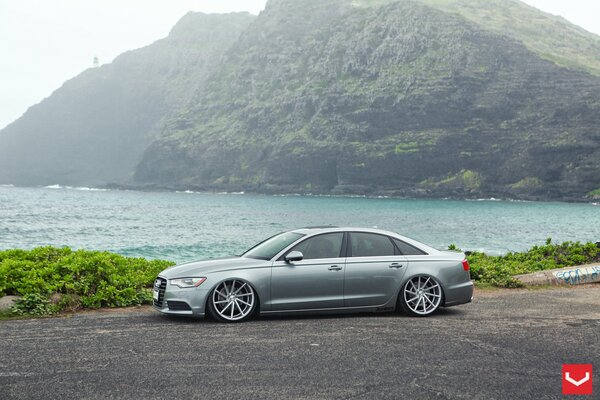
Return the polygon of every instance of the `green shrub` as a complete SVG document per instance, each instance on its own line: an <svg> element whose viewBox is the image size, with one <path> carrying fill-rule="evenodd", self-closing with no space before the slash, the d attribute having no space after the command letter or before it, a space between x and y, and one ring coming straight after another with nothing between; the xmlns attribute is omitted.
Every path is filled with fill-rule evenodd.
<svg viewBox="0 0 600 400"><path fill-rule="evenodd" d="M25 303L14 309L17 313L43 315L42 310L73 310L79 308L117 307L150 303L152 299L150 288L157 274L174 263L167 261L125 257L114 253L82 250L74 251L69 248L40 247L32 250L12 250L0 251L0 296L9 295L21 295ZM56 304L46 304L47 298L58 293ZM29 308L35 312L28 312Z"/></svg>
<svg viewBox="0 0 600 400"><path fill-rule="evenodd" d="M514 287L519 287L523 285L512 276L516 275L557 268L565 267L600 261L600 249L593 243L589 242L584 244L570 241L559 244L554 244L548 238L544 246L535 246L524 252L512 252L502 256L491 256L478 252L473 252L467 256L471 269L471 278L481 286ZM453 249L457 249L452 244Z"/></svg>
<svg viewBox="0 0 600 400"><path fill-rule="evenodd" d="M17 300L15 302L11 307L12 312L19 315L33 315L38 316L55 314L58 310L57 307L51 304L49 300L44 296L36 293L29 293Z"/></svg>

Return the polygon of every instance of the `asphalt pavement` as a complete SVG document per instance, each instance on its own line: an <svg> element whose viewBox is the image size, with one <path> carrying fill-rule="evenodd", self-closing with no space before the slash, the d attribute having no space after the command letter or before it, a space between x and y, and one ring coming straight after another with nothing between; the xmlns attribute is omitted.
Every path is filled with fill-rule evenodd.
<svg viewBox="0 0 600 400"><path fill-rule="evenodd" d="M0 399L361 399L540 399L561 398L561 367L563 363L592 363L595 369L594 396L600 397L600 284L582 287L523 290L477 291L473 304L444 309L430 318L412 318L394 314L367 314L319 317L269 317L233 325L201 320L166 317L147 308L82 313L67 317L0 322Z"/></svg>

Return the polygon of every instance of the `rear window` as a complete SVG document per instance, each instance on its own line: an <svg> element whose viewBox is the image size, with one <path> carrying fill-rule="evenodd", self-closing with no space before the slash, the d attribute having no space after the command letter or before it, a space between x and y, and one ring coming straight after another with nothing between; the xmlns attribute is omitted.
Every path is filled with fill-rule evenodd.
<svg viewBox="0 0 600 400"><path fill-rule="evenodd" d="M351 232L351 241L352 257L366 257L389 256L395 255L395 248L389 237L382 235L369 233Z"/></svg>
<svg viewBox="0 0 600 400"><path fill-rule="evenodd" d="M398 239L392 239L402 255L425 255L428 254L419 249L413 246Z"/></svg>

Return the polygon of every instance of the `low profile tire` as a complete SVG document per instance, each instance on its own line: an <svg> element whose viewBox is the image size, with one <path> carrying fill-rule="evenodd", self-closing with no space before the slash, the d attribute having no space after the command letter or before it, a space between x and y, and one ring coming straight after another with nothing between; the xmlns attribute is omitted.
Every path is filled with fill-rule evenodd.
<svg viewBox="0 0 600 400"><path fill-rule="evenodd" d="M440 284L434 278L429 276L419 275L408 280L400 292L398 301L401 309L405 314L412 316L417 316L421 317L430 315L436 311L442 303L443 297L443 292Z"/></svg>
<svg viewBox="0 0 600 400"><path fill-rule="evenodd" d="M247 283L240 280L228 280L217 285L210 294L208 301L208 310L211 316L216 320L222 322L240 322L248 320L254 313L256 309L258 298L253 288Z"/></svg>

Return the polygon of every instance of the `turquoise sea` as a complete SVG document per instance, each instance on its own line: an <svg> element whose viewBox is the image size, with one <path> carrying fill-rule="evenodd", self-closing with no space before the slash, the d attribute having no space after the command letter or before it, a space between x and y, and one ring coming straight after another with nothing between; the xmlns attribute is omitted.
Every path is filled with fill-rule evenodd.
<svg viewBox="0 0 600 400"><path fill-rule="evenodd" d="M0 249L33 247L47 245L114 251L125 255L167 259L179 262L240 253L256 242L280 231L304 226L329 225L376 227L395 231L439 248L446 248L451 242L465 250L479 250L494 254L523 250L537 244L543 244L548 236L557 241L600 241L600 205L580 203L499 201L491 199L477 201L389 199L385 198L303 196L274 196L247 194L216 194L181 192L144 192L61 187L31 188L7 187L0 187Z"/></svg>

